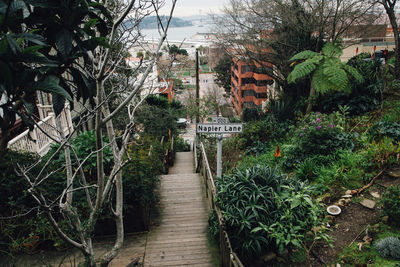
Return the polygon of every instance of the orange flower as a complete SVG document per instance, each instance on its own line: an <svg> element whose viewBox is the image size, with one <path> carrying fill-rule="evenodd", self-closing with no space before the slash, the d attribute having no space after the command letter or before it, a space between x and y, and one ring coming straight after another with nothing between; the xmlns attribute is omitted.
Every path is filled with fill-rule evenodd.
<svg viewBox="0 0 400 267"><path fill-rule="evenodd" d="M275 158L276 158L281 156L280 149L279 145L278 144L276 151L275 152Z"/></svg>

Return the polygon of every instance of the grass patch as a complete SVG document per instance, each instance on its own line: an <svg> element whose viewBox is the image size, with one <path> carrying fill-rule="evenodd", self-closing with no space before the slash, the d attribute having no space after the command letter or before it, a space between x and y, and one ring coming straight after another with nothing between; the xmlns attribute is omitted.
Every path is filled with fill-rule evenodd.
<svg viewBox="0 0 400 267"><path fill-rule="evenodd" d="M368 229L369 235L373 237L373 243L363 245L361 251L359 250L359 246L357 242L353 243L351 246L345 247L339 257L339 261L343 261L346 265L348 264L353 266L358 265L373 264L370 266L386 266L391 267L400 266L400 260L382 258L374 247L374 243L386 237L393 236L398 237L400 234L400 229L395 227L389 226L383 223L380 223L373 226Z"/></svg>

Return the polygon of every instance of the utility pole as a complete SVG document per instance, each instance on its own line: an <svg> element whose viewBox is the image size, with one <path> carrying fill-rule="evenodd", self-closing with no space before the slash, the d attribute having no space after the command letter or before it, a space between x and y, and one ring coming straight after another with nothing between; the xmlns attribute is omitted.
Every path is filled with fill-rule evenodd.
<svg viewBox="0 0 400 267"><path fill-rule="evenodd" d="M199 60L198 51L196 48L196 123L200 123L200 118L199 114L200 110L200 102L199 97L200 99L199 92L200 88L199 87Z"/></svg>
<svg viewBox="0 0 400 267"><path fill-rule="evenodd" d="M199 84L199 60L198 51L196 48L196 62L195 66L196 70L196 128L200 121L200 102L199 89L200 91ZM196 130L195 146L197 146L199 144L200 140L199 135Z"/></svg>

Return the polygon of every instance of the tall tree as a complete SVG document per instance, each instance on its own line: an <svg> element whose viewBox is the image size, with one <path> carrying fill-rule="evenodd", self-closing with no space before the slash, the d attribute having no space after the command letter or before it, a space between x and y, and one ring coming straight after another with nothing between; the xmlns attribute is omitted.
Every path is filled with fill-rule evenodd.
<svg viewBox="0 0 400 267"><path fill-rule="evenodd" d="M384 8L388 17L393 30L394 37L395 41L395 70L394 75L396 79L400 79L400 34L399 30L398 20L396 16L396 4L397 0L381 0L379 1L378 1Z"/></svg>
<svg viewBox="0 0 400 267"><path fill-rule="evenodd" d="M318 0L290 0L286 1L276 0L230 0L228 5L224 9L224 15L214 17L216 27L218 31L218 37L221 45L225 46L230 54L241 56L251 62L256 62L265 67L264 72L273 78L281 88L284 94L298 97L306 93L287 83L286 77L291 71L289 59L294 55L304 50L320 51L326 40L333 41L339 40L355 25L368 23L375 20L370 11L374 5L373 1L353 0L340 0L336 1ZM267 63L271 64L275 67L271 69Z"/></svg>
<svg viewBox="0 0 400 267"><path fill-rule="evenodd" d="M162 45L165 39L176 1L173 0L170 15L166 23L162 26L159 12L162 4L159 0L141 1L104 1L103 9L108 10L111 15L97 15L104 20L107 31L103 40L106 45L97 47L92 51L80 54L87 59L87 63L80 65L94 81L94 89L91 95L92 106L87 107L82 99L78 103L85 111L73 131L78 131L80 125L87 120L94 120L94 128L96 144L96 149L89 154L96 155L96 178L89 183L87 175L83 169L89 157L80 160L75 150L70 144L70 139L74 132L69 136L61 136L60 146L54 154L50 156L38 173L30 173L30 167L20 166L20 172L26 180L29 186L29 192L36 201L40 210L46 215L54 229L63 240L81 251L85 257L87 266L106 266L115 258L122 246L124 241L123 206L123 179L121 170L129 160L126 155L129 144L135 131L135 123L134 118L135 112L144 99L140 97L142 88L146 78L153 68ZM140 47L141 33L139 27L141 20L152 13L156 14L159 22L161 35L151 59L145 63L141 62L130 68L125 62L128 49L135 45ZM40 185L46 180L51 179L51 173L47 173L47 168L55 156L65 150L66 168L66 181L65 186L56 201L47 199ZM114 244L100 257L96 259L93 249L93 239L95 227L102 212L107 210L114 220L116 234ZM123 130L119 132L114 128L114 121L119 112L125 112L125 117L130 119ZM109 173L105 169L105 147L111 148L112 154L112 165ZM73 197L77 192L83 192L86 198L86 202L82 208L82 203L78 203ZM66 218L71 231L64 231L60 224L60 218ZM114 106L110 106L110 99L119 99ZM122 22L128 20L135 22L129 25ZM94 31L95 36L101 36L101 31ZM108 137L109 143L104 143L104 136ZM78 99L79 90L73 92ZM89 20L92 24L96 24L97 20ZM41 5L46 1L38 1ZM96 8L101 6L96 2ZM66 47L68 42L62 42ZM71 156L76 159L71 162Z"/></svg>
<svg viewBox="0 0 400 267"><path fill-rule="evenodd" d="M296 64L292 72L288 75L287 79L289 83L293 83L301 79L311 76L311 86L306 113L308 115L311 111L315 93L323 94L333 90L336 91L343 91L348 92L352 90L349 81L349 77L353 78L358 82L363 82L363 78L354 67L341 62L340 57L342 53L342 49L339 45L331 43L325 44L320 53L308 50L300 52L291 58L292 64Z"/></svg>
<svg viewBox="0 0 400 267"><path fill-rule="evenodd" d="M87 63L88 58L87 53L93 51L98 45L105 44L102 36L107 35L108 29L104 18L109 17L108 11L96 0L69 1L45 0L41 1L19 0L0 0L0 73L0 95L2 95L0 107L0 127L1 131L0 144L0 158L6 152L8 141L12 138L11 131L15 124L18 117L22 119L21 127L29 126L32 130L37 119L33 116L36 103L36 90L52 94L54 111L57 116L64 107L65 100L69 100L72 105L73 90L76 90L76 97L84 101L93 100L94 90L94 81L81 66Z"/></svg>
<svg viewBox="0 0 400 267"><path fill-rule="evenodd" d="M233 63L231 55L225 53L221 59L219 60L214 69L214 70L216 74L216 84L224 88L227 93L230 94L231 88L231 68Z"/></svg>

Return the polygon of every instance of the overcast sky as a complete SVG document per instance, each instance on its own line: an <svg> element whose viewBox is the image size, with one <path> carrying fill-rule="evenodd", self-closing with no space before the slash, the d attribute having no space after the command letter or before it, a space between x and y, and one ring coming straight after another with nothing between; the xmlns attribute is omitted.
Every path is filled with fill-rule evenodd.
<svg viewBox="0 0 400 267"><path fill-rule="evenodd" d="M223 5L228 3L228 0L177 0L176 7L174 11L174 16L179 16L179 17L183 16L200 15L206 15L210 13L221 13L220 9L224 6ZM166 14L171 6L171 0L165 0L166 4L163 9L165 10L162 13Z"/></svg>

